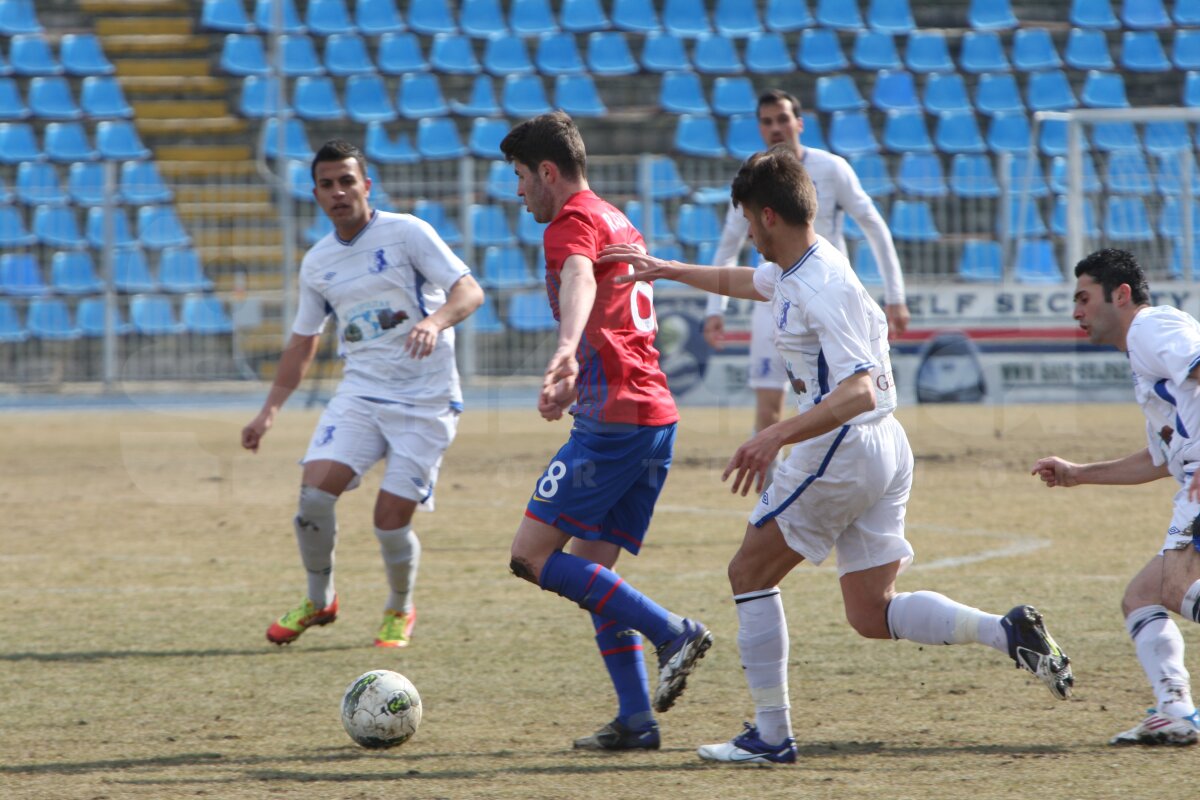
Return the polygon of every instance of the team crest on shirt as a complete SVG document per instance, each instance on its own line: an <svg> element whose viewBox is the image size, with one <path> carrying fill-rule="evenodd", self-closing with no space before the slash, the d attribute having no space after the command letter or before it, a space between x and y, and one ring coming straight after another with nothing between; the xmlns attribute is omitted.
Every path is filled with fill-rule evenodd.
<svg viewBox="0 0 1200 800"><path fill-rule="evenodd" d="M380 248L375 250L371 257L371 263L367 270L371 273L377 274L386 270L389 266L387 262L384 249Z"/></svg>
<svg viewBox="0 0 1200 800"><path fill-rule="evenodd" d="M320 447L328 444L332 441L336 427L333 424L322 428L319 432L315 442L314 441L315 446Z"/></svg>

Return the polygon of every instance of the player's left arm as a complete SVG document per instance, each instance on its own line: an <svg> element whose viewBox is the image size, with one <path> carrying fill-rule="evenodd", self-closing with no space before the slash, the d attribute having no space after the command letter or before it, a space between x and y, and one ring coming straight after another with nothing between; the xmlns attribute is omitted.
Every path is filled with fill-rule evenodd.
<svg viewBox="0 0 1200 800"><path fill-rule="evenodd" d="M564 410L573 403L576 395L575 383L579 370L576 354L595 301L597 291L593 260L577 253L567 257L560 271L559 302L559 333L557 347L546 368L538 403L538 410L546 420L560 419Z"/></svg>
<svg viewBox="0 0 1200 800"><path fill-rule="evenodd" d="M885 311L891 336L901 335L906 331L910 320L910 314L906 304L904 280L893 239L885 221L848 164L842 161L838 182L838 202L861 228L877 264L884 284Z"/></svg>
<svg viewBox="0 0 1200 800"><path fill-rule="evenodd" d="M441 331L462 321L477 309L483 302L484 292L472 275L468 273L459 278L449 290L446 301L442 306L421 320L416 322L406 338L405 349L410 356L419 359L427 357L434 351Z"/></svg>

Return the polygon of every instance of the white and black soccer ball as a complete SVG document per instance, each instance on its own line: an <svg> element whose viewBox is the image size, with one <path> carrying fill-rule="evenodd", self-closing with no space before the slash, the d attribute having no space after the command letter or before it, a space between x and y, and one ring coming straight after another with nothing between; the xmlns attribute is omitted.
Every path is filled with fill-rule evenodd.
<svg viewBox="0 0 1200 800"><path fill-rule="evenodd" d="M361 746L373 749L385 749L401 745L415 734L422 718L422 707L419 693L410 680L401 674L388 670L372 670L356 678L345 691L341 707L342 723L349 736Z"/></svg>

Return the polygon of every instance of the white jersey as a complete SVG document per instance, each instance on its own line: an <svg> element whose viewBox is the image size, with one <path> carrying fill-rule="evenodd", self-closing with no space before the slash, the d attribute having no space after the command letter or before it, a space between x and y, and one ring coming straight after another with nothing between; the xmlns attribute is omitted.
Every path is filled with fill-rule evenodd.
<svg viewBox="0 0 1200 800"><path fill-rule="evenodd" d="M816 189L818 208L813 224L814 232L825 238L844 254L849 255L844 235L844 222L847 213L858 223L874 256L884 283L885 303L902 305L905 301L905 287L894 243L886 223L870 198L865 192L853 169L845 159L827 151L804 147L802 161ZM734 266L748 236L749 226L740 209L730 204L721 236L713 258L713 266ZM723 313L729 299L720 295L709 295L706 317Z"/></svg>
<svg viewBox="0 0 1200 800"><path fill-rule="evenodd" d="M1128 331L1126 341L1136 399L1144 414L1149 451L1155 465L1167 464L1172 475L1180 482L1184 482L1185 464L1200 460L1200 386L1188 376L1200 361L1200 323L1189 314L1169 306L1145 308L1137 313Z"/></svg>
<svg viewBox="0 0 1200 800"><path fill-rule="evenodd" d="M856 373L869 372L876 391L876 408L850 419L848 424L869 422L889 415L898 405L890 361L886 316L858 279L845 256L827 240L818 236L817 241L797 263L786 269L769 262L759 266L754 275L756 291L770 299L776 327L775 344L784 361L800 414L817 404L841 382Z"/></svg>
<svg viewBox="0 0 1200 800"><path fill-rule="evenodd" d="M414 359L404 351L405 339L415 323L444 305L447 291L470 270L447 246L428 223L411 215L376 211L364 229L351 241L340 240L334 232L326 235L309 250L301 263L299 305L292 332L307 336L320 334L330 313L336 318L339 354L345 360L344 375L335 394L425 405L450 405L461 408L461 388L455 360L453 328L442 330L432 353L424 359ZM390 311L397 324L388 329L379 323L382 311Z"/></svg>

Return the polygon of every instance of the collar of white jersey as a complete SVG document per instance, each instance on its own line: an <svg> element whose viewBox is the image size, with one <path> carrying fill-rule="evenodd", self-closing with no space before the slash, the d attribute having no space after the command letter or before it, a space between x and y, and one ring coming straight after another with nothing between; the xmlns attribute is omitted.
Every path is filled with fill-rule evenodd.
<svg viewBox="0 0 1200 800"><path fill-rule="evenodd" d="M370 218L360 231L350 240L343 240L337 235L336 228L334 232L334 239L340 244L347 246L355 244L371 226L378 217L379 211L376 209L373 210Z"/></svg>
<svg viewBox="0 0 1200 800"><path fill-rule="evenodd" d="M812 245L810 247L798 261L781 274L781 278L789 275L801 267L810 257L818 247L820 242L819 240Z"/></svg>

